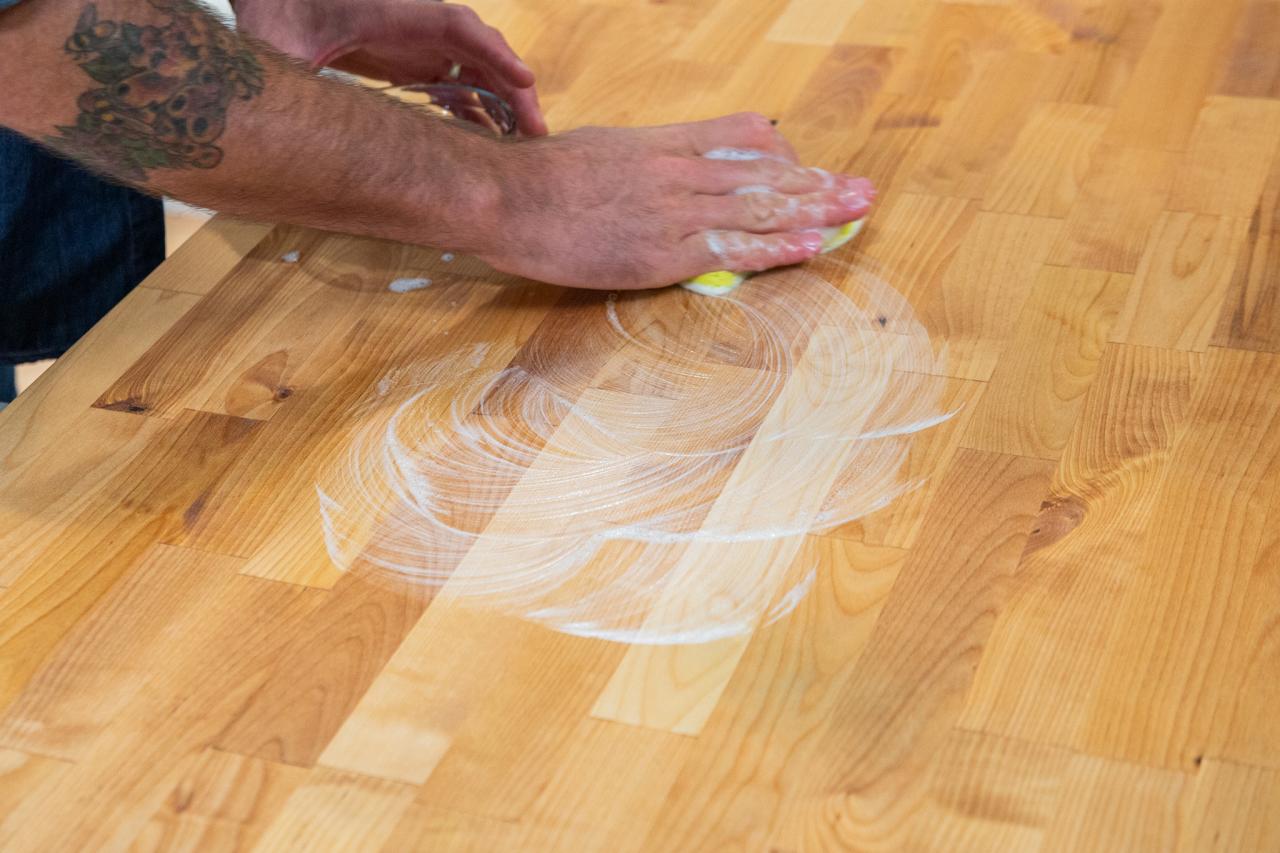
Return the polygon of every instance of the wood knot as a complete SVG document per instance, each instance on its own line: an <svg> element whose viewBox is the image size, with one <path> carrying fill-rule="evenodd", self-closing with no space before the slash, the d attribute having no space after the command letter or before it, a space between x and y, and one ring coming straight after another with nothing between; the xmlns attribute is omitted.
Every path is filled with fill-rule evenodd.
<svg viewBox="0 0 1280 853"><path fill-rule="evenodd" d="M287 386L283 386L276 389L273 396L276 401L283 401L291 397L294 392L292 388Z"/></svg>
<svg viewBox="0 0 1280 853"><path fill-rule="evenodd" d="M1042 502L1039 513L1029 534L1024 554L1049 546L1066 537L1082 523L1087 513L1087 507L1084 501L1075 496L1055 497Z"/></svg>
<svg viewBox="0 0 1280 853"><path fill-rule="evenodd" d="M149 406L135 397L131 396L123 399L109 402L98 402L95 407L113 411L124 412L134 414L143 414L149 411Z"/></svg>

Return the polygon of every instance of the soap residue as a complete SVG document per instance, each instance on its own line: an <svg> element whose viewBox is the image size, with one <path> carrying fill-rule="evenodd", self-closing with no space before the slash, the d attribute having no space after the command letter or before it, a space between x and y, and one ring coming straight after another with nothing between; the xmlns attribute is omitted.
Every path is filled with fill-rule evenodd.
<svg viewBox="0 0 1280 853"><path fill-rule="evenodd" d="M425 288L431 285L432 281L428 278L418 277L409 278L407 277L394 279L388 286L389 291L400 293L405 293Z"/></svg>
<svg viewBox="0 0 1280 853"><path fill-rule="evenodd" d="M726 147L721 147L705 152L702 156L708 159L731 161L751 161L763 159L782 159L775 155L771 155L761 150Z"/></svg>
<svg viewBox="0 0 1280 853"><path fill-rule="evenodd" d="M300 252L297 250L292 250L283 254L280 259L284 263L292 264L297 263L300 259Z"/></svg>
<svg viewBox="0 0 1280 853"><path fill-rule="evenodd" d="M572 340L531 338L515 360L494 361L492 348L481 343L390 371L372 387L351 445L317 486L324 538L334 565L394 581L442 585L440 596L513 614L571 634L635 643L693 643L746 633L793 610L813 581L815 566L802 547L806 533L829 530L882 507L920 483L901 476L914 435L950 416L939 408L941 361L905 299L868 270L827 261L842 282L839 290L813 271L792 269L759 276L727 298L707 299L679 291L604 295L582 312Z"/></svg>

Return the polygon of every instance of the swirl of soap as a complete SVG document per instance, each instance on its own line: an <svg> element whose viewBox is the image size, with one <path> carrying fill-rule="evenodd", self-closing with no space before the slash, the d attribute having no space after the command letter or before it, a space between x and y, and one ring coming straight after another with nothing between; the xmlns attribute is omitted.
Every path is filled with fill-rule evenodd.
<svg viewBox="0 0 1280 853"><path fill-rule="evenodd" d="M803 536L859 519L920 484L901 475L914 434L949 417L939 407L941 357L901 296L867 269L829 261L842 284L838 289L814 271L794 269L760 276L738 293L712 301L677 291L604 295L583 313L574 345L534 337L509 367L491 367L483 344L391 372L372 390L361 426L317 489L325 541L335 566L363 570L382 580L439 585L441 597L510 613L568 633L634 643L691 643L745 633L790 611L813 580L814 567L800 558Z"/></svg>

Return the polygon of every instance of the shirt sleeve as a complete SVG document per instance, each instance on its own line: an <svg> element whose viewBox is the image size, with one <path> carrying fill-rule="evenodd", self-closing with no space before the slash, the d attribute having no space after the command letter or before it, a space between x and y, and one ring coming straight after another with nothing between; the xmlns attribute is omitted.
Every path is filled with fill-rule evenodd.
<svg viewBox="0 0 1280 853"><path fill-rule="evenodd" d="M22 0L0 0L0 10L16 5L16 4Z"/></svg>

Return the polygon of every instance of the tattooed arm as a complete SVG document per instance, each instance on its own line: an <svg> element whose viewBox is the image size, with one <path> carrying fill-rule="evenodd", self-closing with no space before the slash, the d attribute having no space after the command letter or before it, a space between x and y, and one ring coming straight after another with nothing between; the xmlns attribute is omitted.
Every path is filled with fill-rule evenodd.
<svg viewBox="0 0 1280 853"><path fill-rule="evenodd" d="M468 249L474 224L490 216L496 195L492 165L500 145L357 87L317 76L265 45L236 34L198 6L186 0L26 0L0 16L0 122L108 176L150 192L167 194L210 208L269 220Z"/></svg>
<svg viewBox="0 0 1280 853"><path fill-rule="evenodd" d="M854 220L867 212L871 194L867 182L798 167L791 148L763 115L745 114L704 122L632 130L591 128L539 139L504 143L478 135L363 89L316 76L262 43L235 34L189 0L25 0L0 14L0 122L116 179L218 210L258 218L458 249L474 253L501 270L559 284L610 289L660 286L715 269L756 270L804 260L820 251L822 227ZM754 149L760 156L702 157L718 149ZM770 188L770 192L735 193L746 186Z"/></svg>

